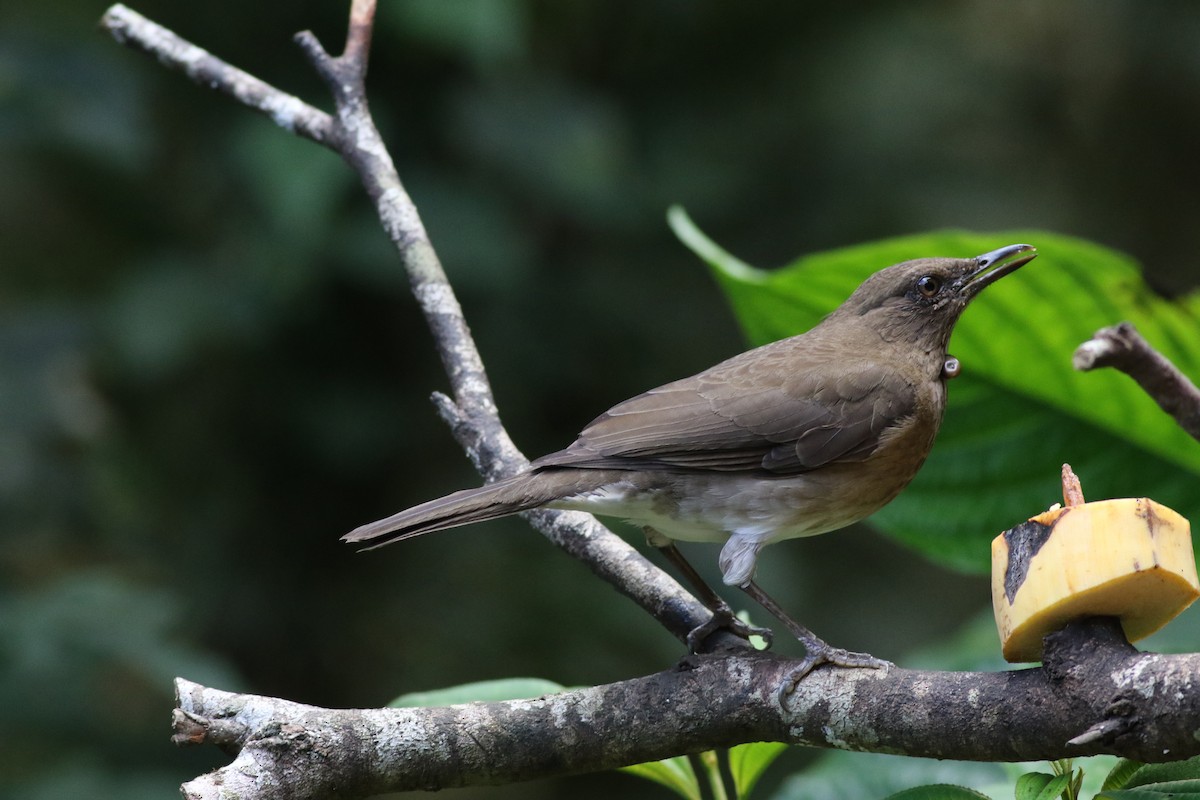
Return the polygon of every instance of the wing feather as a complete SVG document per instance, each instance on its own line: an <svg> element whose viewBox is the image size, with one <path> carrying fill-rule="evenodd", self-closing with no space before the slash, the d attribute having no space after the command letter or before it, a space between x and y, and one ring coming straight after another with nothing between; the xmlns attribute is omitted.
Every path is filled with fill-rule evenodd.
<svg viewBox="0 0 1200 800"><path fill-rule="evenodd" d="M915 412L916 388L893 368L866 360L851 365L836 360L836 354L798 341L796 337L735 357L693 377L667 384L619 404L589 424L570 447L533 462L535 467L567 466L588 468L762 471L778 474L798 474L836 461L862 461L875 451L884 432Z"/></svg>

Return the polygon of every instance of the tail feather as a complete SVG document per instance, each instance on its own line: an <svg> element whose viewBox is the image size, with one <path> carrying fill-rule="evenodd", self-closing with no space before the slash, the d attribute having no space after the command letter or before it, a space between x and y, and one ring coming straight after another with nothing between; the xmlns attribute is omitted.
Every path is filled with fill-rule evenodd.
<svg viewBox="0 0 1200 800"><path fill-rule="evenodd" d="M360 526L342 537L342 541L367 543L366 549L373 549L424 534L512 515L541 506L570 495L596 488L607 482L601 471L557 470L528 472L479 487L460 491L418 505L377 521Z"/></svg>

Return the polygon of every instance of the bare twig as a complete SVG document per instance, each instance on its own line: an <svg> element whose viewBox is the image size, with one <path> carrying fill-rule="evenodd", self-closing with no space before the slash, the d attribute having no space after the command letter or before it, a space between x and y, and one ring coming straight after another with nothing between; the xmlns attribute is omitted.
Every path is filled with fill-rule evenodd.
<svg viewBox="0 0 1200 800"><path fill-rule="evenodd" d="M627 681L527 700L433 708L329 710L266 697L233 694L177 680L176 731L191 742L206 741L239 752L236 761L225 769L184 785L188 798L216 798L220 789L240 797L316 798L512 782L538 777L596 771L750 741L779 741L799 745L885 751L917 756L974 760L1027 760L1114 753L1145 761L1174 760L1200 752L1200 743L1191 735L1200 712L1200 655L1166 656L1138 653L1124 641L1119 625L1109 620L1080 624L1051 637L1046 668L992 673L817 669L780 706L774 690L797 663L764 653L695 657L673 670Z"/></svg>
<svg viewBox="0 0 1200 800"><path fill-rule="evenodd" d="M271 117L280 126L338 152L358 173L384 227L399 254L450 381L453 396L434 395L437 408L480 473L490 480L517 472L528 464L502 425L485 370L459 304L413 202L404 187L369 112L364 85L376 0L353 0L344 54L331 57L310 31L297 34L296 41L333 94L337 112L334 118L231 66L122 5L113 5L100 22L120 42L154 56L165 66L182 71L195 81ZM709 611L669 576L593 518L582 513L543 510L525 514L534 527L644 609L683 642L688 632L711 617ZM709 639L714 646L739 647L744 642L721 632Z"/></svg>
<svg viewBox="0 0 1200 800"><path fill-rule="evenodd" d="M123 5L110 6L102 17L101 24L118 42L156 57L164 66L182 71L197 84L210 87L230 96L239 102L271 118L277 125L295 134L327 146L335 147L335 122L329 115L221 60Z"/></svg>
<svg viewBox="0 0 1200 800"><path fill-rule="evenodd" d="M1063 505L1068 507L1082 505L1085 503L1084 495L1081 486L1080 480L1071 467L1070 464L1064 463L1061 469L1061 479L1063 494Z"/></svg>
<svg viewBox="0 0 1200 800"><path fill-rule="evenodd" d="M1194 383L1143 338L1131 323L1123 322L1118 325L1101 329L1076 349L1073 360L1076 370L1085 371L1100 367L1112 367L1125 373L1135 380L1141 388L1191 436L1200 440L1200 392Z"/></svg>

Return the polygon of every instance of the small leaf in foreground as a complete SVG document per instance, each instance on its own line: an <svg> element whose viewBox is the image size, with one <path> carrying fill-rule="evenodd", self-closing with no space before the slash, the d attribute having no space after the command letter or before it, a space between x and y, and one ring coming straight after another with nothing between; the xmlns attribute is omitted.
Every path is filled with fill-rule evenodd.
<svg viewBox="0 0 1200 800"><path fill-rule="evenodd" d="M1030 772L1021 775L1017 780L1014 794L1015 800L1038 800L1044 788L1054 780L1056 776L1046 773Z"/></svg>
<svg viewBox="0 0 1200 800"><path fill-rule="evenodd" d="M1200 780L1200 755L1184 760L1164 763L1144 765L1129 777L1123 788L1131 789L1137 787L1174 782Z"/></svg>
<svg viewBox="0 0 1200 800"><path fill-rule="evenodd" d="M1105 791L1097 795L1097 800L1200 800L1200 780L1185 780L1150 784L1134 788Z"/></svg>
<svg viewBox="0 0 1200 800"><path fill-rule="evenodd" d="M764 771L787 749L788 745L778 742L757 742L734 746L728 750L729 768L740 799L745 800L749 795Z"/></svg>
<svg viewBox="0 0 1200 800"><path fill-rule="evenodd" d="M988 796L971 789L964 787L946 784L935 784L924 786L914 787L889 796L886 800L991 800Z"/></svg>
<svg viewBox="0 0 1200 800"><path fill-rule="evenodd" d="M1102 786L1102 791L1125 788L1133 776L1145 765L1141 762L1122 758L1117 762L1106 776Z"/></svg>
<svg viewBox="0 0 1200 800"><path fill-rule="evenodd" d="M638 776L667 787L687 800L700 800L701 794L699 782L688 758L683 756L679 756L667 759L624 767L618 771Z"/></svg>

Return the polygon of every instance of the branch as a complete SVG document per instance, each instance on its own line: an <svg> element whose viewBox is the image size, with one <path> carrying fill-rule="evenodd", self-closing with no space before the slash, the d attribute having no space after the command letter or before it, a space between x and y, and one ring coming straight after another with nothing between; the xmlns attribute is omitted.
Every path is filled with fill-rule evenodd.
<svg viewBox="0 0 1200 800"><path fill-rule="evenodd" d="M165 66L182 71L197 84L210 87L267 116L287 131L335 149L336 130L333 119L327 114L235 67L228 64L128 8L120 4L109 7L99 23L120 43L155 57Z"/></svg>
<svg viewBox="0 0 1200 800"><path fill-rule="evenodd" d="M1044 668L994 673L818 669L780 703L775 690L797 663L766 653L690 657L672 670L628 681L526 700L429 708L331 710L253 695L237 695L177 679L176 741L193 744L207 741L239 753L231 765L184 785L185 797L323 798L501 783L602 770L753 741L888 752L945 759L1022 761L1112 753L1152 763L1200 754L1200 744L1192 734L1200 715L1200 655L1168 656L1139 653L1124 641L1118 622L1098 619L1052 635Z"/></svg>
<svg viewBox="0 0 1200 800"><path fill-rule="evenodd" d="M103 16L100 24L121 43L156 57L164 66L182 71L198 84L228 96L270 118L285 129L336 151L358 173L384 228L396 248L430 330L451 386L453 398L435 393L434 404L481 475L490 481L525 469L528 462L509 437L500 420L487 375L457 299L410 196L405 189L370 114L364 86L376 0L353 0L344 53L336 57L329 55L311 32L298 33L295 40L335 97L336 117L324 113L228 64L124 6L112 5ZM711 612L638 551L586 513L540 510L523 515L538 531L648 612L682 642L690 631L710 619ZM720 630L707 641L715 647L744 647L746 642Z"/></svg>
<svg viewBox="0 0 1200 800"><path fill-rule="evenodd" d="M1200 441L1200 390L1165 357L1153 348L1128 321L1117 325L1101 329L1076 349L1072 363L1077 370L1088 371L1100 367L1112 367L1125 373L1135 380L1147 394L1187 432Z"/></svg>

